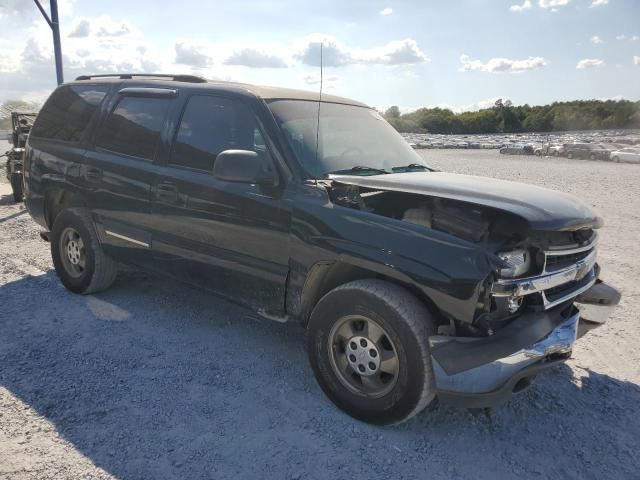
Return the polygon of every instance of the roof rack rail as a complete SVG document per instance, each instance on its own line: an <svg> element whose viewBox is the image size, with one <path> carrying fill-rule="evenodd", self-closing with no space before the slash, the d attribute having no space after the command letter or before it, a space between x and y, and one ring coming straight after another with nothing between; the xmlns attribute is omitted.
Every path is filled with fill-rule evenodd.
<svg viewBox="0 0 640 480"><path fill-rule="evenodd" d="M132 79L136 77L166 78L174 81L194 83L207 83L206 79L202 77L194 75L182 74L163 74L131 73L124 74L110 74L88 75L83 75L76 77L75 81L86 80L90 80L96 78L106 78L113 77L123 79Z"/></svg>

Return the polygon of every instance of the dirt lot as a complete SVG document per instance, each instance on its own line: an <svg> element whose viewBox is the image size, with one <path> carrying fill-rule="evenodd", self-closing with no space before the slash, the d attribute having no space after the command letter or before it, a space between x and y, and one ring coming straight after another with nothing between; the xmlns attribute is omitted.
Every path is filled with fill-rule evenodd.
<svg viewBox="0 0 640 480"><path fill-rule="evenodd" d="M498 177L542 185L576 194L601 213L608 223L601 236L600 257L604 278L623 290L623 302L609 324L580 341L569 364L542 376L533 387L487 417L436 405L400 428L375 428L352 420L329 404L313 379L304 350L304 333L298 326L249 320L238 307L171 281L136 272L123 272L112 290L89 297L73 295L60 286L51 267L48 245L38 238L38 229L20 205L13 203L7 183L0 183L0 478L23 479L117 478L122 479L270 478L289 479L334 478L372 478L489 479L504 478L621 479L638 478L640 467L640 342L637 331L640 308L640 254L640 166L590 162L501 156L491 151L430 151L421 152L433 165L444 170Z"/></svg>

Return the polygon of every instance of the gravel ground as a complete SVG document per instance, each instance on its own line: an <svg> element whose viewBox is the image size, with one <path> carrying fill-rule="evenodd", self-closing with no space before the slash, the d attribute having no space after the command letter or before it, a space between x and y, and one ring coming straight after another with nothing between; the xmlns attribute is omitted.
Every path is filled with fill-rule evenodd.
<svg viewBox="0 0 640 480"><path fill-rule="evenodd" d="M606 218L600 255L604 278L623 290L623 302L608 324L581 340L568 364L542 375L532 388L485 416L435 405L399 428L375 428L353 420L333 407L313 380L304 349L304 332L296 325L251 321L238 307L172 281L133 271L124 272L110 291L85 297L72 294L59 285L51 266L48 245L39 239L38 229L20 204L13 203L7 183L0 184L0 478L23 479L119 478L124 479L270 478L289 479L336 478L376 478L485 479L508 478L619 479L638 478L640 467L640 343L635 330L640 311L640 256L635 254L640 236L640 166L609 163L501 156L491 151L429 151L421 152L436 168L516 180L568 191L583 198Z"/></svg>

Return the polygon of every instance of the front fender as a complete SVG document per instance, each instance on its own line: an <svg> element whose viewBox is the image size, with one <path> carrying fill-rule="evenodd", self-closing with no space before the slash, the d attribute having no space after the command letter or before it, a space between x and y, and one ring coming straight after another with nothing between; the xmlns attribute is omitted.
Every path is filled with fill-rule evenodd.
<svg viewBox="0 0 640 480"><path fill-rule="evenodd" d="M331 204L301 203L295 210L292 224L290 284L294 286L292 295L298 295L301 300L288 302L292 306L303 307L309 298L314 298L313 294L304 293L321 287L316 286L328 281L323 277L336 265L347 265L373 276L382 276L396 280L419 291L431 300L441 312L456 319L471 322L475 314L479 296L484 283L495 267L490 254L481 246L444 233L399 220Z"/></svg>

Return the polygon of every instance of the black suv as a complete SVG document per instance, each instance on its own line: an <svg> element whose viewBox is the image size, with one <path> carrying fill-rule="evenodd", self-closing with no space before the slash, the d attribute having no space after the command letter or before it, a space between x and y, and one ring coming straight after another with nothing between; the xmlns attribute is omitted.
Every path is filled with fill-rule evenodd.
<svg viewBox="0 0 640 480"><path fill-rule="evenodd" d="M594 160L609 160L610 152L611 151L598 144L582 143L573 143L571 144L565 144L564 147L567 158L571 159L574 158Z"/></svg>
<svg viewBox="0 0 640 480"><path fill-rule="evenodd" d="M242 303L263 319L301 322L307 330L310 361L319 384L332 401L354 417L378 424L402 422L419 412L435 398L472 407L495 405L528 385L537 372L566 360L578 335L602 323L618 301L618 293L599 280L596 259L597 230L603 223L591 210L568 195L528 185L440 172L430 168L374 109L347 99L293 90L211 81L189 76L115 75L84 77L56 89L41 110L28 141L25 165L26 206L49 240L54 264L62 283L73 292L87 294L105 289L115 280L118 262L133 264L167 274Z"/></svg>

